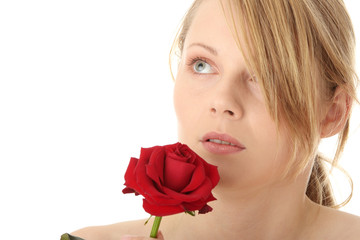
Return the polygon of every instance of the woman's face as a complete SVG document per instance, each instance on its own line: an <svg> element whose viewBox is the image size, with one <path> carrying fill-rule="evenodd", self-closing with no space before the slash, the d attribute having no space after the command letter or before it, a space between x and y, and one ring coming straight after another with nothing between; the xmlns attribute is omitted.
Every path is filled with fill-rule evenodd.
<svg viewBox="0 0 360 240"><path fill-rule="evenodd" d="M246 67L243 55L237 45L218 1L214 0L209 0L203 2L197 11L187 35L175 83L174 94L174 104L177 116L179 141L188 145L198 154L207 161L219 167L221 178L221 184L233 187L246 187L263 186L276 182L279 178L290 157L289 144L290 139L281 127L278 135L275 123L267 110L261 90L253 75Z"/></svg>

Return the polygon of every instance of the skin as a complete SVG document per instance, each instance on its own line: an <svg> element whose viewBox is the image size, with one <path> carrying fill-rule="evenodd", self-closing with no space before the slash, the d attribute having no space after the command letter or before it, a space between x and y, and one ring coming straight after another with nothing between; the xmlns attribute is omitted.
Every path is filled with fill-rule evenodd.
<svg viewBox="0 0 360 240"><path fill-rule="evenodd" d="M214 210L210 213L194 217L183 214L165 217L160 228L166 239L248 239L267 239L357 239L360 234L360 218L349 214L315 204L308 199L305 194L307 183L313 162L309 161L308 167L295 179L282 179L281 174L291 155L288 143L290 139L286 129L281 127L278 132L274 122L267 110L259 85L246 67L243 55L239 50L217 0L205 1L199 8L188 33L174 88L174 104L178 121L179 141L188 145L208 162L218 166L221 178L220 182L213 192L217 200L210 203ZM151 239L146 237L150 233L151 223L144 227L143 220L98 227L85 228L72 233L88 240L97 239ZM337 89L332 103L324 103L320 136L327 137L337 133L343 128L349 113L350 99L343 90ZM246 149L240 152L224 155L219 155L208 152L203 146L201 140L203 135L212 131L229 134L243 144ZM194 63L193 59L203 59ZM209 47L217 52L209 51ZM161 234L158 239L164 239Z"/></svg>

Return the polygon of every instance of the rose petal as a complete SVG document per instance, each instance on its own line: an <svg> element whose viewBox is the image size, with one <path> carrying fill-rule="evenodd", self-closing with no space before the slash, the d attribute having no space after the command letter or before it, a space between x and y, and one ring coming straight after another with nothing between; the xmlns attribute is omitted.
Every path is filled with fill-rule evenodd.
<svg viewBox="0 0 360 240"><path fill-rule="evenodd" d="M167 197L163 198L158 196L146 195L147 194L143 195L146 200L151 203L154 204L161 206L172 205L177 205L181 204L182 201L180 199L176 199L170 198L171 197L164 195Z"/></svg>
<svg viewBox="0 0 360 240"><path fill-rule="evenodd" d="M121 191L125 194L132 193L136 193L136 191L128 187L125 188Z"/></svg>
<svg viewBox="0 0 360 240"><path fill-rule="evenodd" d="M185 162L178 161L178 160L167 157L165 164L165 170L164 174L165 176L164 181L164 185L169 188L175 191L179 192L186 187L189 183L191 179L193 173L195 169L195 167L193 164L189 164Z"/></svg>
<svg viewBox="0 0 360 240"><path fill-rule="evenodd" d="M220 179L220 176L218 171L218 167L208 163L204 164L204 165L206 172L206 174L211 181L214 188L217 185Z"/></svg>
<svg viewBox="0 0 360 240"><path fill-rule="evenodd" d="M179 147L179 151L183 154L182 155L188 158L188 162L191 163L195 163L197 159L198 160L202 160L202 158L201 158L191 149L186 145L185 144L181 144L181 145L177 147Z"/></svg>
<svg viewBox="0 0 360 240"><path fill-rule="evenodd" d="M150 157L151 153L149 149L142 149L141 156L136 167L134 175L136 178L136 184L137 188L134 189L146 198L145 199L154 203L159 202L163 203L164 205L167 204L178 204L182 202L177 199L173 199L172 197L165 194L160 189L156 187L156 183L155 185L153 180L146 175L146 165L148 161L149 160L144 157ZM155 147L151 149L155 151ZM156 161L155 158L152 160Z"/></svg>
<svg viewBox="0 0 360 240"><path fill-rule="evenodd" d="M135 171L138 161L139 160L135 158L131 158L127 169L124 176L125 180L125 184L124 185L128 187L133 189L137 189L138 188L136 180L134 176L135 176Z"/></svg>
<svg viewBox="0 0 360 240"><path fill-rule="evenodd" d="M146 173L149 178L151 179L160 187L163 185L164 181L164 167L165 153L162 151L157 151L157 153L151 155L150 159L148 164L145 165L146 169ZM157 157L154 156L158 155L157 156Z"/></svg>
<svg viewBox="0 0 360 240"><path fill-rule="evenodd" d="M177 199L174 199L163 192L163 190L160 191L155 185L153 181L145 175L146 170L144 166L142 166L143 162L139 161L137 168L136 174L137 178L137 184L138 188L136 189L143 197L149 201L156 203L156 202L160 202L164 204L164 205L169 204L179 204L181 201Z"/></svg>
<svg viewBox="0 0 360 240"><path fill-rule="evenodd" d="M159 182L163 183L164 181L164 166L165 162L166 154L163 148L161 147L155 147L154 146L153 151L149 157L148 161L148 165L152 165L154 171L150 174L153 174L151 176L149 175L155 182Z"/></svg>
<svg viewBox="0 0 360 240"><path fill-rule="evenodd" d="M181 162L188 162L188 158L184 157L185 156L180 156L173 152L167 152L166 156L167 154L166 158L170 158Z"/></svg>
<svg viewBox="0 0 360 240"><path fill-rule="evenodd" d="M159 146L152 146L154 147L146 148L141 148L140 156L139 159L145 159L149 160L151 155L154 151L156 149L160 149L163 147Z"/></svg>
<svg viewBox="0 0 360 240"><path fill-rule="evenodd" d="M159 196L165 198L166 198L166 195L165 195L156 188L152 179L148 177L146 173L146 169L147 159L140 158L135 169L134 175L136 180L136 184L137 188L133 188L137 191L142 195L145 196L145 195L149 196ZM143 156L146 154L141 154ZM142 148L142 153L143 153L143 149Z"/></svg>
<svg viewBox="0 0 360 240"><path fill-rule="evenodd" d="M205 179L201 185L198 188L191 192L187 194L182 194L165 187L163 189L165 194L174 199L178 199L184 202L190 202L200 200L206 200L211 193L212 188L212 184L210 180L209 179Z"/></svg>
<svg viewBox="0 0 360 240"><path fill-rule="evenodd" d="M205 177L206 179L205 172L204 168L200 167L195 168L195 169L190 182L181 192L182 193L187 193L193 191L201 185L204 180Z"/></svg>
<svg viewBox="0 0 360 240"><path fill-rule="evenodd" d="M146 166L145 164L146 171L146 175L157 184L157 188L160 192L161 191L161 187L163 183L163 180L159 177L158 172L158 168L153 164L147 164Z"/></svg>
<svg viewBox="0 0 360 240"><path fill-rule="evenodd" d="M190 210L188 211L192 211L199 210L200 211L207 203L211 201L216 200L211 194L205 201L203 200L199 200L191 202L183 202L182 204L184 208Z"/></svg>
<svg viewBox="0 0 360 240"><path fill-rule="evenodd" d="M129 162L129 164L124 176L125 180L132 177L134 173L138 160L139 159L133 158L131 158Z"/></svg>
<svg viewBox="0 0 360 240"><path fill-rule="evenodd" d="M202 209L200 209L198 213L201 214L205 214L212 211L213 210L210 206L206 204Z"/></svg>
<svg viewBox="0 0 360 240"><path fill-rule="evenodd" d="M166 216L179 213L184 212L184 210L179 204L173 205L159 205L153 204L149 202L145 199L143 199L143 207L146 212L152 215L157 216Z"/></svg>

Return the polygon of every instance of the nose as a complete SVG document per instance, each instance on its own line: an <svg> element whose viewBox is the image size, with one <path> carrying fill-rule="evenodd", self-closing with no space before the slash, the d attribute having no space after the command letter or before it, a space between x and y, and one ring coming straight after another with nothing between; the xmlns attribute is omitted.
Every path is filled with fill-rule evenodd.
<svg viewBox="0 0 360 240"><path fill-rule="evenodd" d="M240 93L237 89L235 85L232 85L228 83L223 82L214 87L214 89L211 101L210 110L211 115L215 117L219 117L224 118L231 120L236 120L241 118L243 114L243 110L241 104L241 100Z"/></svg>

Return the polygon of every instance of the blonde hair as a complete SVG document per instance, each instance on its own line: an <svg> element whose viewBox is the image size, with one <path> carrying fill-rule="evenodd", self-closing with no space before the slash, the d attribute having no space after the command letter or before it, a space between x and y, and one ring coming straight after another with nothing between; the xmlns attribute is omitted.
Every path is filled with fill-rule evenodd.
<svg viewBox="0 0 360 240"><path fill-rule="evenodd" d="M286 172L296 168L295 174L300 173L307 165L310 159L315 159L306 193L311 200L322 205L336 208L341 205L336 205L328 177L328 172L324 166L324 158L317 154L317 150L320 139L320 100L332 101L336 88L341 87L352 99L356 101L356 82L357 78L354 70L355 60L355 37L351 21L342 0L228 0L227 5L221 2L224 13L229 10L226 16L239 48L244 49L239 40L241 35L246 36L244 44L251 49L249 56L245 56L248 67L254 72L263 92L268 110L279 127L279 118L286 125L293 139L292 145L293 157ZM182 53L187 33L197 9L204 0L195 0L185 16L171 51L170 59L174 52L181 58ZM338 144L334 158L330 163L333 167L337 165L347 139L349 130L349 118L344 127L338 135ZM301 160L295 159L300 150L306 154ZM350 200L351 195L343 204Z"/></svg>

